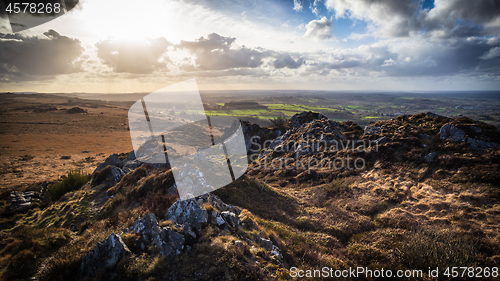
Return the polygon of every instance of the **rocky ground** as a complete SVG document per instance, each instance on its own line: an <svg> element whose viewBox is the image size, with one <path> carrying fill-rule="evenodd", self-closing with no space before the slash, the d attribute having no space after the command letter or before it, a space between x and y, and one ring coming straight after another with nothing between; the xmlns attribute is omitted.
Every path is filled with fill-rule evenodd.
<svg viewBox="0 0 500 281"><path fill-rule="evenodd" d="M1 276L8 281L33 277L43 280L104 279L109 280L257 280L290 279L290 267L307 269L363 267L394 270L444 268L454 266L495 267L500 259L500 191L500 132L495 127L463 117L454 119L430 113L404 116L371 124L363 128L351 122L336 122L314 112L302 112L279 127L264 128L246 122L242 122L250 163L247 173L235 182L212 193L179 202L172 172L168 166L141 164L132 154L111 155L94 170L88 183L54 201L47 199L53 183L22 193L8 193L11 204L5 204L1 213L0 252Z"/></svg>

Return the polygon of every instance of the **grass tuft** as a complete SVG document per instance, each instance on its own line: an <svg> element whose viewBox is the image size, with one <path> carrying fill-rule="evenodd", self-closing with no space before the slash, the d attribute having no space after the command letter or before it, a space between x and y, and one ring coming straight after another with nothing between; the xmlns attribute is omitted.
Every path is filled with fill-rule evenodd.
<svg viewBox="0 0 500 281"><path fill-rule="evenodd" d="M50 188L49 189L49 195L51 200L55 202L61 198L65 194L71 191L79 189L89 181L89 175L79 170L69 172L67 176Z"/></svg>

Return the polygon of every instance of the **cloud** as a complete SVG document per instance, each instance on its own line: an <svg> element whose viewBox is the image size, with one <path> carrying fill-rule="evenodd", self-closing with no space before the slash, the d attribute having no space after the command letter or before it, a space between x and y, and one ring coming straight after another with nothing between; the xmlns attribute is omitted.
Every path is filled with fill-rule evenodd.
<svg viewBox="0 0 500 281"><path fill-rule="evenodd" d="M232 45L237 38L221 36L215 33L207 35L207 38L202 37L193 41L182 41L175 47L185 49L195 56L194 60L195 64L185 64L180 68L185 71L216 70L222 70L236 68L255 68L261 66L263 63L263 59L270 56L272 52L259 48L251 49L244 46L238 47Z"/></svg>
<svg viewBox="0 0 500 281"><path fill-rule="evenodd" d="M500 47L496 47L492 48L483 54L480 58L480 59L484 60L488 60L496 58L500 56Z"/></svg>
<svg viewBox="0 0 500 281"><path fill-rule="evenodd" d="M77 59L81 56L84 50L79 40L63 36L53 30L43 33L47 38L35 37L31 37L19 34L4 34L0 33L0 81L5 82L28 81L33 80L48 79L55 75L75 73L82 70Z"/></svg>
<svg viewBox="0 0 500 281"><path fill-rule="evenodd" d="M302 11L303 7L300 1L301 0L294 0L294 5L293 10L297 11L298 12Z"/></svg>
<svg viewBox="0 0 500 281"><path fill-rule="evenodd" d="M286 67L292 69L296 69L300 67L301 65L305 64L305 61L303 57L301 57L296 60L294 60L291 56L287 54L288 55L284 55L281 59L277 59L273 61L273 67L279 69L284 68Z"/></svg>
<svg viewBox="0 0 500 281"><path fill-rule="evenodd" d="M331 34L332 26L331 24L326 17L324 17L319 20L313 20L309 22L306 26L306 31L304 37L309 38L311 38L317 40L323 40L332 38L332 32Z"/></svg>
<svg viewBox="0 0 500 281"><path fill-rule="evenodd" d="M359 76L415 77L420 76L434 77L438 76L459 75L479 76L483 75L500 76L500 52L496 47L500 49L498 41L493 47L489 40L482 38L449 40L441 42L423 42L422 37L404 40L388 40L374 43L370 45L363 45L356 48L339 50L334 50L328 54L323 52L309 55L306 73L311 74L321 74L332 70Z"/></svg>
<svg viewBox="0 0 500 281"><path fill-rule="evenodd" d="M422 1L406 0L326 0L325 6L329 9L334 11L336 18L346 17L369 22L368 30L371 35L382 37L406 37L430 32L433 37L442 38L455 38L499 33L500 29L500 2L489 0L435 0L433 9L422 9Z"/></svg>
<svg viewBox="0 0 500 281"><path fill-rule="evenodd" d="M114 72L120 73L143 74L149 74L157 70L166 70L166 66L169 60L165 55L168 47L173 45L161 36L160 38L140 40L125 40L107 39L94 44L97 48L97 55L105 65L112 67Z"/></svg>
<svg viewBox="0 0 500 281"><path fill-rule="evenodd" d="M311 3L309 7L312 13L313 13L317 16L319 15L318 6L318 1L320 0L314 0L313 3Z"/></svg>

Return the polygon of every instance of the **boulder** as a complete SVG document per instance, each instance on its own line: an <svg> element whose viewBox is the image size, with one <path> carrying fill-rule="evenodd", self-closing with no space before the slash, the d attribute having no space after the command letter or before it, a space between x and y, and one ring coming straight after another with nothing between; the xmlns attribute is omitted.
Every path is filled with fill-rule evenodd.
<svg viewBox="0 0 500 281"><path fill-rule="evenodd" d="M464 142L466 138L466 134L465 132L454 125L447 123L442 126L440 130L440 139L445 140L445 139L449 139L451 141L460 142Z"/></svg>
<svg viewBox="0 0 500 281"><path fill-rule="evenodd" d="M115 266L122 257L130 252L126 245L125 245L120 237L113 233L107 238L107 239L101 242L98 242L94 249L88 254L83 257L80 268L82 277L92 277L98 270Z"/></svg>
<svg viewBox="0 0 500 281"><path fill-rule="evenodd" d="M165 256L174 256L179 255L184 248L185 243L185 239L183 235L174 231L169 227L164 227L160 233L160 236L162 243L160 247L161 251L159 253Z"/></svg>
<svg viewBox="0 0 500 281"><path fill-rule="evenodd" d="M165 218L166 219L171 221L175 224L184 225L186 223L198 233L199 233L204 224L206 224L208 220L208 214L206 210L198 205L194 199L188 199L186 200L179 200L174 203L167 211Z"/></svg>

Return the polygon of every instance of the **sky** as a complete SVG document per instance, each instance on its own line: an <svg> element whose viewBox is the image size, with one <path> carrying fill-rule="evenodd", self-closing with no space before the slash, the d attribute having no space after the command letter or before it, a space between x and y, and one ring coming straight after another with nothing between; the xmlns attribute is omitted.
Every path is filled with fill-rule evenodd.
<svg viewBox="0 0 500 281"><path fill-rule="evenodd" d="M64 15L40 25L14 34L6 17L0 18L0 92L83 92L98 93L151 92L181 81L195 78L201 90L236 90L259 89L387 91L451 91L500 90L500 0L231 0L81 0L76 7Z"/></svg>

